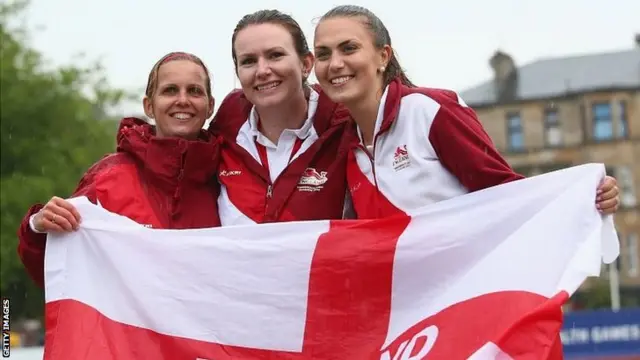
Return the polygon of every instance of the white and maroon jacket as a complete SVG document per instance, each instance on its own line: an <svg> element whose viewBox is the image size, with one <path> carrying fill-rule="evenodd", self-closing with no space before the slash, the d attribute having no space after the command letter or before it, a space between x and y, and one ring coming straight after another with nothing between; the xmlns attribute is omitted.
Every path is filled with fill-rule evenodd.
<svg viewBox="0 0 640 360"><path fill-rule="evenodd" d="M401 213L409 214L413 211L433 203L474 191L523 178L514 172L497 150L472 109L468 107L456 93L448 90L406 87L397 78L387 86L381 100L375 126L373 146L369 152L362 143L361 135L354 142L348 164L347 177L354 208L358 218L363 219L379 218Z"/></svg>
<svg viewBox="0 0 640 360"><path fill-rule="evenodd" d="M221 160L218 175L221 189L218 201L221 226L275 222L311 220L342 219L345 211L345 197L348 193L346 178L346 164L355 129L347 110L332 101L316 86L310 95L308 118L299 130L284 130L276 146L258 131L257 115L253 106L246 98L241 90L234 90L224 99L208 131L222 135Z"/></svg>

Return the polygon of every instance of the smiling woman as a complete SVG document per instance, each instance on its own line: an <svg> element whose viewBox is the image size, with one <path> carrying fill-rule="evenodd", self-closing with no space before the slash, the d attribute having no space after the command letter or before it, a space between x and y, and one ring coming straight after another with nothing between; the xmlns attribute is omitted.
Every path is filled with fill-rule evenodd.
<svg viewBox="0 0 640 360"><path fill-rule="evenodd" d="M291 17L276 10L261 10L243 17L238 23L231 38L232 56L242 89L230 93L222 103L211 125L211 132L222 135L224 143L219 174L222 189L219 204L222 225L228 225L303 220L340 219L345 214L346 184L346 160L351 124L346 113L341 111L318 87L308 86L306 82L312 68L313 58L299 24Z"/></svg>
<svg viewBox="0 0 640 360"><path fill-rule="evenodd" d="M343 104L348 108L356 123L359 137L348 162L348 182L357 218L378 218L410 213L431 204L465 194L523 178L513 170L497 150L474 112L457 93L451 90L417 87L406 77L392 48L390 34L380 18L364 7L353 5L336 6L322 16L315 30L314 47L316 55L315 72L321 87L332 100ZM615 212L619 202L615 178L607 177L595 192L596 206L602 213L609 214Z"/></svg>
<svg viewBox="0 0 640 360"><path fill-rule="evenodd" d="M117 152L101 159L85 173L72 197L84 196L111 212L128 217L144 226L156 228L174 229L215 227L220 225L216 202L219 188L214 181L219 160L219 140L202 129L204 122L212 113L213 103L208 71L200 59L191 54L181 53L171 53L159 60L151 70L143 104L148 117L155 119L157 126L153 126L141 119L125 118L121 122L117 137ZM80 215L70 203L59 197L54 197L45 205L37 204L32 207L24 218L19 231L19 255L28 272L38 285L43 286L46 233L75 231L81 224Z"/></svg>
<svg viewBox="0 0 640 360"><path fill-rule="evenodd" d="M170 53L157 62L150 74L143 103L145 114L157 122L156 137L167 137L174 136L193 139L199 135L206 119L212 115L214 102L211 92L210 77L207 69L200 59L190 54L182 53Z"/></svg>
<svg viewBox="0 0 640 360"><path fill-rule="evenodd" d="M313 58L305 42L294 43L293 37L288 28L279 24L261 23L243 27L234 33L234 45L232 51L238 77L246 97L254 105L264 121L260 123L260 128L273 143L277 142L283 126L293 129L300 128L306 117L307 107L305 96L305 82L312 68ZM281 105L286 103L290 105L286 109ZM286 119L287 123L280 121L275 119ZM281 113L288 108L288 113Z"/></svg>

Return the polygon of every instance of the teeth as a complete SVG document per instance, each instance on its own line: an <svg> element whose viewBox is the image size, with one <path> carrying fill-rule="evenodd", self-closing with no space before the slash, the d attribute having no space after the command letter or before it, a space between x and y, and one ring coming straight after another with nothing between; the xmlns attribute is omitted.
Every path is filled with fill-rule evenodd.
<svg viewBox="0 0 640 360"><path fill-rule="evenodd" d="M192 117L192 115L187 113L176 113L172 115L174 116L173 117L180 120L184 120L188 119Z"/></svg>
<svg viewBox="0 0 640 360"><path fill-rule="evenodd" d="M268 90L269 89L274 88L280 84L280 82L278 81L274 82L273 82L263 85L257 87L258 91Z"/></svg>
<svg viewBox="0 0 640 360"><path fill-rule="evenodd" d="M345 76L337 78L331 80L331 83L335 85L337 85L342 84L346 82L352 78L352 76Z"/></svg>

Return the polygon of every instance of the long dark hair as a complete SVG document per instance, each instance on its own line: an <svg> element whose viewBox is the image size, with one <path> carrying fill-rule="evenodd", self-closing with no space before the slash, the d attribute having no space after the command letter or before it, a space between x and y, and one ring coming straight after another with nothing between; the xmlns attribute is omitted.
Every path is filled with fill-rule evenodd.
<svg viewBox="0 0 640 360"><path fill-rule="evenodd" d="M320 21L332 18L341 17L359 17L370 31L374 40L374 45L377 49L381 49L386 45L391 46L391 39L388 30L381 20L372 12L366 8L355 5L341 5L330 10L321 17ZM391 57L383 73L383 86L387 86L394 78L398 77L405 86L415 87L415 85L409 80L401 66L394 51L392 51Z"/></svg>

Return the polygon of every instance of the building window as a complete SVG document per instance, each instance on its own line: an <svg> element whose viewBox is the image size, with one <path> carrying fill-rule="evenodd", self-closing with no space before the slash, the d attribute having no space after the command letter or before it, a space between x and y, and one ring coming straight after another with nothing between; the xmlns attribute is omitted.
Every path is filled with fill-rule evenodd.
<svg viewBox="0 0 640 360"><path fill-rule="evenodd" d="M634 233L628 235L627 240L627 247L626 251L627 259L627 273L629 277L637 277L640 271L638 241L639 243L638 234Z"/></svg>
<svg viewBox="0 0 640 360"><path fill-rule="evenodd" d="M620 205L623 207L634 207L637 202L635 191L632 171L630 167L626 166L617 166L614 170L614 176L616 179L619 187L620 193Z"/></svg>
<svg viewBox="0 0 640 360"><path fill-rule="evenodd" d="M551 146L557 146L561 144L562 140L562 132L558 115L558 111L555 109L546 109L545 112L544 124L545 132L545 141L546 145Z"/></svg>
<svg viewBox="0 0 640 360"><path fill-rule="evenodd" d="M616 118L616 125L617 133L618 137L623 138L628 137L628 125L627 110L626 101L622 100L617 103L618 106L618 110Z"/></svg>
<svg viewBox="0 0 640 360"><path fill-rule="evenodd" d="M596 103L592 105L593 129L593 139L597 141L609 140L613 138L614 133L611 107L610 103Z"/></svg>
<svg viewBox="0 0 640 360"><path fill-rule="evenodd" d="M522 124L520 114L519 112L511 112L507 114L507 127L508 145L510 150L522 150L524 147L524 137Z"/></svg>

